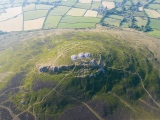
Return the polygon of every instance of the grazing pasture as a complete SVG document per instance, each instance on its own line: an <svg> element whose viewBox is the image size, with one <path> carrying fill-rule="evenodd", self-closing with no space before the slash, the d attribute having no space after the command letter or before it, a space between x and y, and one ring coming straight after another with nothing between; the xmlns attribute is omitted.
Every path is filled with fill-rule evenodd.
<svg viewBox="0 0 160 120"><path fill-rule="evenodd" d="M75 28L75 29L78 28L76 29L81 28L95 28L95 25L97 24L93 23L60 23L58 27L59 28L66 28L64 29L69 28L67 29L72 28L72 29Z"/></svg>
<svg viewBox="0 0 160 120"><path fill-rule="evenodd" d="M60 20L61 20L62 16L48 16L45 23L44 28L45 29L57 28L58 25Z"/></svg>
<svg viewBox="0 0 160 120"><path fill-rule="evenodd" d="M59 6L55 8L48 14L50 15L59 16L63 16L66 12L67 14L67 12L70 8L71 7L63 6Z"/></svg>
<svg viewBox="0 0 160 120"><path fill-rule="evenodd" d="M105 18L104 21L105 23L110 25L113 26L120 26L120 24L121 20L110 18Z"/></svg>
<svg viewBox="0 0 160 120"><path fill-rule="evenodd" d="M74 6L77 8L88 9L91 7L91 4L87 3L78 3Z"/></svg>
<svg viewBox="0 0 160 120"><path fill-rule="evenodd" d="M76 17L70 16L66 16L62 18L61 22L64 23L98 23L100 20L100 18L92 17Z"/></svg>
<svg viewBox="0 0 160 120"><path fill-rule="evenodd" d="M24 31L30 30L34 30L41 29L43 25L45 18L46 17L41 17L43 18L40 18L32 20L24 21Z"/></svg>
<svg viewBox="0 0 160 120"><path fill-rule="evenodd" d="M36 10L32 11L24 12L24 21L31 20L43 17L45 17L48 11L49 10Z"/></svg>
<svg viewBox="0 0 160 120"><path fill-rule="evenodd" d="M23 11L31 11L35 10L35 4L30 4L28 5L27 5L23 7Z"/></svg>
<svg viewBox="0 0 160 120"><path fill-rule="evenodd" d="M48 10L52 7L54 6L50 5L47 5L41 4L37 4L36 7L37 10Z"/></svg>
<svg viewBox="0 0 160 120"><path fill-rule="evenodd" d="M160 30L160 20L156 19L150 19L150 24L149 24L151 28L155 29Z"/></svg>
<svg viewBox="0 0 160 120"><path fill-rule="evenodd" d="M136 23L139 27L144 26L147 24L147 18L142 19L141 17L135 17L136 21Z"/></svg>

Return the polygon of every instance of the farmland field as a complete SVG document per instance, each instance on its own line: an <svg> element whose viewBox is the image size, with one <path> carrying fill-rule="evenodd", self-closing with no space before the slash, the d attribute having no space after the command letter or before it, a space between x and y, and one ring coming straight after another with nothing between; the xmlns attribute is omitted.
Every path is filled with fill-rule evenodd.
<svg viewBox="0 0 160 120"><path fill-rule="evenodd" d="M32 11L24 12L24 21L31 20L43 17L45 17L48 11L49 10L34 10L36 11Z"/></svg>
<svg viewBox="0 0 160 120"><path fill-rule="evenodd" d="M107 24L108 24L112 26L118 26L116 27L120 26L120 24L121 20L109 18L105 18L104 22Z"/></svg>
<svg viewBox="0 0 160 120"><path fill-rule="evenodd" d="M76 28L74 29L79 28L95 28L95 23L60 23L58 27L59 28Z"/></svg>
<svg viewBox="0 0 160 120"><path fill-rule="evenodd" d="M11 8L5 9L6 12L1 14L0 17L0 21L6 20L14 17L20 14L22 14L22 7L15 7Z"/></svg>
<svg viewBox="0 0 160 120"><path fill-rule="evenodd" d="M151 9L158 10L159 9L160 11L160 4L149 4L148 8L149 7Z"/></svg>
<svg viewBox="0 0 160 120"><path fill-rule="evenodd" d="M35 4L30 4L28 5L27 5L23 7L23 11L31 11L35 10Z"/></svg>
<svg viewBox="0 0 160 120"><path fill-rule="evenodd" d="M160 30L160 20L154 19L150 19L150 24L149 24L151 28Z"/></svg>
<svg viewBox="0 0 160 120"><path fill-rule="evenodd" d="M103 7L107 7L107 9L111 9L115 8L115 4L116 3L112 2L103 1L102 3Z"/></svg>
<svg viewBox="0 0 160 120"><path fill-rule="evenodd" d="M115 15L109 15L108 17L115 19L123 20L124 17L123 16Z"/></svg>
<svg viewBox="0 0 160 120"><path fill-rule="evenodd" d="M141 26L145 26L147 23L147 18L145 19L140 18L142 17L135 17L136 21L136 24L140 27Z"/></svg>
<svg viewBox="0 0 160 120"><path fill-rule="evenodd" d="M32 20L24 21L24 31L30 30L34 30L41 29L43 25L45 18L46 17L41 17L43 18L40 18Z"/></svg>
<svg viewBox="0 0 160 120"><path fill-rule="evenodd" d="M73 9L70 9L67 14L67 15L74 16L83 16L86 11L85 9L71 8Z"/></svg>
<svg viewBox="0 0 160 120"><path fill-rule="evenodd" d="M37 10L45 10L46 9L47 10L51 8L52 7L54 6L50 5L46 5L42 4L37 4L36 7Z"/></svg>
<svg viewBox="0 0 160 120"><path fill-rule="evenodd" d="M23 23L23 15L21 15L23 14L19 15L15 18L10 19L5 21L0 22L0 30L7 31L5 32L16 31L22 31Z"/></svg>
<svg viewBox="0 0 160 120"><path fill-rule="evenodd" d="M91 3L93 1L91 0L79 0L80 3Z"/></svg>
<svg viewBox="0 0 160 120"><path fill-rule="evenodd" d="M71 8L69 7L63 6L59 6L55 8L49 13L49 15L53 15L60 16L61 15L62 16Z"/></svg>
<svg viewBox="0 0 160 120"><path fill-rule="evenodd" d="M96 11L88 10L85 14L84 16L87 17L97 17L98 12Z"/></svg>
<svg viewBox="0 0 160 120"><path fill-rule="evenodd" d="M55 28L58 26L60 19L61 21L62 16L48 16L44 26L44 29L48 29Z"/></svg>
<svg viewBox="0 0 160 120"><path fill-rule="evenodd" d="M160 13L156 12L158 11L147 9L145 9L146 14L151 18L156 18L160 17Z"/></svg>
<svg viewBox="0 0 160 120"><path fill-rule="evenodd" d="M64 23L98 23L100 20L100 18L88 17L76 17L70 16L66 16L62 18L61 22Z"/></svg>
<svg viewBox="0 0 160 120"><path fill-rule="evenodd" d="M88 9L91 7L91 4L85 3L78 3L74 6L77 8Z"/></svg>

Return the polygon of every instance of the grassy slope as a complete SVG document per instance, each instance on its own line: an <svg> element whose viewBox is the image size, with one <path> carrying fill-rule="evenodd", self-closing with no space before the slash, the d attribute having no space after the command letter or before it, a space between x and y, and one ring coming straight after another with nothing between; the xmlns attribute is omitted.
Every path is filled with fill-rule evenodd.
<svg viewBox="0 0 160 120"><path fill-rule="evenodd" d="M43 118L45 112L48 113L46 117L51 116L56 117L60 115L63 111L80 104L75 101L73 97L82 101L89 101L95 99L99 99L106 103L112 103L110 107L113 111L121 108L128 109L132 114L134 118L141 118L145 117L144 114L148 113L143 107L138 106L138 98L145 99L146 94L142 87L140 82L136 75L129 74L129 73L125 71L129 71L133 73L138 72L144 79L144 83L147 88L151 93L154 91L158 98L157 90L159 90L158 86L154 87L158 82L155 77L158 76L155 68L153 68L153 63L149 61L149 58L154 59L154 58L148 49L142 47L140 48L132 47L132 43L122 40L122 38L113 37L112 35L108 34L89 32L75 32L73 33L67 33L59 35L54 35L50 37L46 37L45 39L35 39L24 42L17 46L12 47L0 52L0 65L4 65L0 70L1 72L12 71L18 73L25 72L25 76L21 82L21 84L24 88L24 90L31 90L27 93L24 93L22 89L21 91L14 96L12 101L22 110L27 108L30 103L33 108L34 106L35 113ZM52 64L60 54L63 54L56 63L59 65L68 64L72 63L68 56L74 53L76 54L80 52L88 52L88 51L92 53L96 58L101 51L103 62L108 65L104 69L108 72L105 75L101 74L99 76L90 79L86 78L82 79L78 79L74 78L75 74L72 70L63 72L59 74L50 75L48 74L39 74L34 66L38 64ZM57 95L55 91L53 91L41 102L45 95L51 90L63 79L66 74L67 76L56 89L60 95ZM39 80L45 82L46 84L33 91L34 85L39 84ZM128 104L140 114L136 115L133 110L128 107L127 108ZM23 97L26 101L25 105L19 104ZM148 116L151 118L154 113L150 113ZM71 49L67 52L63 52L69 48ZM52 84L54 86L49 86L48 84ZM106 93L112 91L113 95L110 93ZM33 112L31 108L29 112ZM126 76L123 79L122 75ZM118 101L115 101L115 96ZM96 113L98 111L95 109ZM109 117L105 115L104 117ZM75 69L75 71L79 69ZM141 111L143 111L141 115ZM117 68L119 69L112 69Z"/></svg>

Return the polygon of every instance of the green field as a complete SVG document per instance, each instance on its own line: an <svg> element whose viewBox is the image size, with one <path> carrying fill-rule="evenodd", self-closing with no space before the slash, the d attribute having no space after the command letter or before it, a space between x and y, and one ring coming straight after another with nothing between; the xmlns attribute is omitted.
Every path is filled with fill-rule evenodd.
<svg viewBox="0 0 160 120"><path fill-rule="evenodd" d="M97 23L60 23L58 26L58 28L68 28L66 29L72 28L70 29L76 28L74 29L83 28L95 28L95 24Z"/></svg>
<svg viewBox="0 0 160 120"><path fill-rule="evenodd" d="M85 9L89 9L91 6L91 4L78 3L73 7Z"/></svg>
<svg viewBox="0 0 160 120"><path fill-rule="evenodd" d="M110 15L107 17L120 20L123 20L124 17L123 16L115 15Z"/></svg>
<svg viewBox="0 0 160 120"><path fill-rule="evenodd" d="M112 26L118 26L116 27L120 26L121 20L109 18L105 18L104 20L104 24L105 23Z"/></svg>
<svg viewBox="0 0 160 120"><path fill-rule="evenodd" d="M49 15L53 15L56 16L54 15L59 16L61 15L62 17L66 12L67 14L67 11L71 8L69 7L63 6L59 6L55 8L49 13Z"/></svg>
<svg viewBox="0 0 160 120"><path fill-rule="evenodd" d="M63 1L62 0L61 5L66 6L73 7L76 3L77 2L73 2Z"/></svg>
<svg viewBox="0 0 160 120"><path fill-rule="evenodd" d="M154 30L146 33L148 34L148 35L152 37L160 38L160 30Z"/></svg>
<svg viewBox="0 0 160 120"><path fill-rule="evenodd" d="M101 2L95 2L93 1L91 5L91 9L96 9L100 7L102 7L102 6Z"/></svg>
<svg viewBox="0 0 160 120"><path fill-rule="evenodd" d="M61 20L62 16L48 16L45 23L44 28L45 29L57 28L58 25L60 20Z"/></svg>
<svg viewBox="0 0 160 120"><path fill-rule="evenodd" d="M145 19L140 18L142 17L135 17L136 21L136 23L139 27L142 26L146 26L147 22L147 18Z"/></svg>
<svg viewBox="0 0 160 120"><path fill-rule="evenodd" d="M55 7L51 5L38 4L36 6L36 9L40 9L41 10L45 9L48 10L52 7Z"/></svg>
<svg viewBox="0 0 160 120"><path fill-rule="evenodd" d="M125 22L124 21L121 25L121 27L128 28L130 26L131 26L132 23L129 21Z"/></svg>
<svg viewBox="0 0 160 120"><path fill-rule="evenodd" d="M159 9L160 11L160 4L149 4L148 7L150 9L158 10Z"/></svg>
<svg viewBox="0 0 160 120"><path fill-rule="evenodd" d="M31 20L43 17L45 17L48 11L49 10L34 10L36 11L32 11L24 12L24 21Z"/></svg>
<svg viewBox="0 0 160 120"><path fill-rule="evenodd" d="M23 11L34 11L35 9L35 4L30 4L28 5L27 5L23 7Z"/></svg>
<svg viewBox="0 0 160 120"><path fill-rule="evenodd" d="M66 16L62 18L61 22L64 23L98 23L100 20L100 18L90 17L76 17L70 16Z"/></svg>
<svg viewBox="0 0 160 120"><path fill-rule="evenodd" d="M150 19L150 23L149 24L151 28L160 30L160 20L158 19Z"/></svg>

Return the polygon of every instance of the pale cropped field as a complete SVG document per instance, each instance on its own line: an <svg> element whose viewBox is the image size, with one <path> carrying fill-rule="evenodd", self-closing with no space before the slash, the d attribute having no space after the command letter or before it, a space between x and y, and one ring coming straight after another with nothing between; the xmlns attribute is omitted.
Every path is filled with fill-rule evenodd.
<svg viewBox="0 0 160 120"><path fill-rule="evenodd" d="M34 30L41 29L43 25L45 18L46 17L41 17L43 18L40 18L32 20L24 21L24 31L30 30Z"/></svg>
<svg viewBox="0 0 160 120"><path fill-rule="evenodd" d="M149 9L144 9L146 13L148 16L148 17L152 18L156 18L160 17L160 13L157 12L157 11Z"/></svg>
<svg viewBox="0 0 160 120"><path fill-rule="evenodd" d="M79 0L80 3L91 3L93 1L91 0Z"/></svg>
<svg viewBox="0 0 160 120"><path fill-rule="evenodd" d="M113 2L103 1L102 3L103 7L107 7L107 9L111 9L115 8L115 3Z"/></svg>
<svg viewBox="0 0 160 120"><path fill-rule="evenodd" d="M96 11L88 10L85 14L84 16L87 17L97 17L98 12Z"/></svg>
<svg viewBox="0 0 160 120"><path fill-rule="evenodd" d="M23 7L23 11L28 11L35 10L35 4L28 4L30 5L25 5L27 6Z"/></svg>
<svg viewBox="0 0 160 120"><path fill-rule="evenodd" d="M22 7L15 7L11 8L5 9L6 12L1 14L0 17L0 21L6 20L14 17L22 13Z"/></svg>
<svg viewBox="0 0 160 120"><path fill-rule="evenodd" d="M70 10L69 11L67 14L67 15L74 16L83 16L86 11L85 9L73 8Z"/></svg>
<svg viewBox="0 0 160 120"><path fill-rule="evenodd" d="M15 18L9 19L10 20L0 22L0 30L8 32L15 31L22 31L23 23L23 15L21 15L23 14L19 15Z"/></svg>

